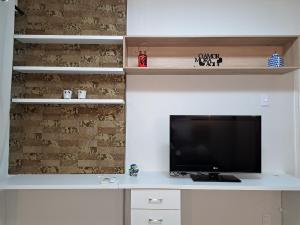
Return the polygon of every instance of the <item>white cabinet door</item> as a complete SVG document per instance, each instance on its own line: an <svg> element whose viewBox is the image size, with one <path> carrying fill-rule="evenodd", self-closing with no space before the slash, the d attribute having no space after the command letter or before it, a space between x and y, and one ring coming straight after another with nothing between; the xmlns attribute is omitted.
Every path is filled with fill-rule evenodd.
<svg viewBox="0 0 300 225"><path fill-rule="evenodd" d="M12 70L13 48L14 19L14 12L15 0L0 0L0 119L0 176L6 175L8 168L9 129L9 115L10 105L11 83Z"/></svg>

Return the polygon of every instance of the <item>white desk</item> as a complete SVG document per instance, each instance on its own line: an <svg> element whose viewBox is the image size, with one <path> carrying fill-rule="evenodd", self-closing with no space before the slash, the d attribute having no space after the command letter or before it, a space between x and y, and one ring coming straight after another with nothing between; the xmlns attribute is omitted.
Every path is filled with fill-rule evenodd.
<svg viewBox="0 0 300 225"><path fill-rule="evenodd" d="M83 189L81 190L90 189L118 189L118 183L110 184L101 184L101 180L98 175L12 175L0 180L0 190L26 190L59 189Z"/></svg>
<svg viewBox="0 0 300 225"><path fill-rule="evenodd" d="M300 191L300 179L289 175L238 175L238 177L242 179L241 183L208 182L194 182L189 178L178 178L170 177L168 173L158 172L140 173L137 177L131 177L127 174L121 175L45 175L14 175L0 180L0 190L11 190L34 189L164 189L187 190L249 190L284 191ZM100 181L105 177L117 177L117 182L112 184L106 183L104 184Z"/></svg>
<svg viewBox="0 0 300 225"><path fill-rule="evenodd" d="M242 175L237 177L243 179L241 183L196 182L194 182L189 177L181 178L170 177L168 173L142 173L135 177L131 177L128 175L38 175L20 175L10 176L0 180L0 189L12 196L11 202L17 207L20 202L14 200L15 196L21 195L20 200L22 212L27 212L25 208L28 203L24 198L29 193L29 199L37 193L26 192L26 190L37 190L40 198L49 200L47 197L43 198L45 192L40 190L49 191L52 195L57 196L52 192L56 190L85 190L117 190L116 194L124 189L120 202L126 203L124 215L127 215L125 225L147 225L151 224L176 225L181 225L181 216L186 214L186 207L196 210L197 206L192 203L187 206L186 204L191 200L188 193L193 193L186 190L214 190L222 195L222 190L227 191L242 191L244 194L237 192L237 196L243 196L247 195L264 197L264 195L269 196L273 196L273 194L268 194L275 191L276 199L280 199L281 191L294 193L298 196L297 191L300 191L300 179L287 175ZM292 199L288 218L298 218L297 208L299 204L297 199L294 208ZM101 183L104 177L117 177L117 183ZM102 207L107 214L107 209L111 210L115 207L112 203L109 207L101 204L96 207ZM244 193L244 191L271 191L263 194L255 193ZM105 191L93 193L99 195L108 201L110 197L104 197ZM258 216L261 212L259 207L255 215ZM185 224L189 223L186 216L183 220ZM235 196L235 193L231 192L225 195ZM24 213L22 218L29 218ZM39 204L44 204L42 199ZM266 206L271 205L267 201ZM290 219L295 222L298 219ZM21 194L24 189L25 194ZM17 212L12 217L18 215ZM87 194L92 192L86 191ZM181 203L182 199L186 200ZM93 202L95 203L99 197ZM119 205L115 201L114 204ZM159 222L163 219L163 223ZM205 195L210 192L205 192ZM279 222L280 220L275 216ZM42 208L47 206L43 205Z"/></svg>

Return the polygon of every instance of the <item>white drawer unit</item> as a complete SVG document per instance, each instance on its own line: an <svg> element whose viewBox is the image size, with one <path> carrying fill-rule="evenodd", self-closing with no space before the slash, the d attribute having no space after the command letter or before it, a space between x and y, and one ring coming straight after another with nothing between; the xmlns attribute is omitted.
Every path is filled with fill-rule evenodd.
<svg viewBox="0 0 300 225"><path fill-rule="evenodd" d="M180 225L181 223L181 219L180 210L144 210L135 209L131 210L131 225Z"/></svg>
<svg viewBox="0 0 300 225"><path fill-rule="evenodd" d="M154 190L144 189L142 190L132 190L131 193L131 208L134 209L167 209L172 210L176 209L178 210L181 208L180 203L180 190Z"/></svg>
<svg viewBox="0 0 300 225"><path fill-rule="evenodd" d="M181 194L180 190L170 190L148 189L137 189L135 190L131 190L130 206L131 210L130 217L131 217L129 225L181 225Z"/></svg>

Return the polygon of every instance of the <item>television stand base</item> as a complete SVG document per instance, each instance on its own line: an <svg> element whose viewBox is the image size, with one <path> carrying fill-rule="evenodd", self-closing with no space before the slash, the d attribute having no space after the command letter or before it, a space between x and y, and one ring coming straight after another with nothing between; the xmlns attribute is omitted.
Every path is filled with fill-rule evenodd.
<svg viewBox="0 0 300 225"><path fill-rule="evenodd" d="M232 175L221 175L217 173L211 173L209 174L192 174L190 175L193 181L196 182L241 182L241 180L236 177Z"/></svg>

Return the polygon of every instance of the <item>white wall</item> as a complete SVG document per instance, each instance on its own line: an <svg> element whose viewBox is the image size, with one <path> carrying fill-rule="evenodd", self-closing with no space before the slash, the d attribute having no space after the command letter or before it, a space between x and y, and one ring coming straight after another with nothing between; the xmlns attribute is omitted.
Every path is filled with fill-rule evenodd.
<svg viewBox="0 0 300 225"><path fill-rule="evenodd" d="M11 80L12 69L13 49L14 18L14 0L7 1L9 2L4 2L0 1L0 65L0 119L1 117L0 124L0 177L7 175L8 167L9 136L9 112L10 108Z"/></svg>
<svg viewBox="0 0 300 225"><path fill-rule="evenodd" d="M145 0L128 0L128 35L222 35L255 35L272 34L285 35L300 34L300 21L299 17L300 1L298 0L211 0L212 1L204 0L153 0L149 1Z"/></svg>
<svg viewBox="0 0 300 225"><path fill-rule="evenodd" d="M263 172L276 173L288 172L293 173L294 167L293 163L294 159L293 116L293 103L294 99L293 86L293 75L279 76L259 76L157 76L153 77L149 76L127 76L127 164L135 162L140 166L142 170L153 171L168 171L169 161L169 115L175 114L182 115L258 115L262 115L262 168ZM260 107L260 101L261 95L269 95L271 99L270 107Z"/></svg>
<svg viewBox="0 0 300 225"><path fill-rule="evenodd" d="M294 163L295 161L295 166L296 176L300 177L300 70L298 70L295 77L295 100L294 98L295 106L294 110L295 124L295 158Z"/></svg>
<svg viewBox="0 0 300 225"><path fill-rule="evenodd" d="M295 107L294 75L276 76L143 76L135 76L127 76L127 139L126 162L127 166L131 163L137 163L143 171L168 171L169 161L169 140L168 115L173 114L222 114L263 115L262 133L262 172L275 173L287 172L295 174L295 127L294 123ZM194 35L293 35L300 34L300 16L298 12L300 5L300 0L255 0L251 1L241 0L230 0L226 1L218 0L211 1L201 0L189 0L185 1L175 0L154 1L138 0L128 0L128 22L127 26L128 35L175 35L179 36ZM260 98L263 93L271 96L271 104L269 108L260 108Z"/></svg>

